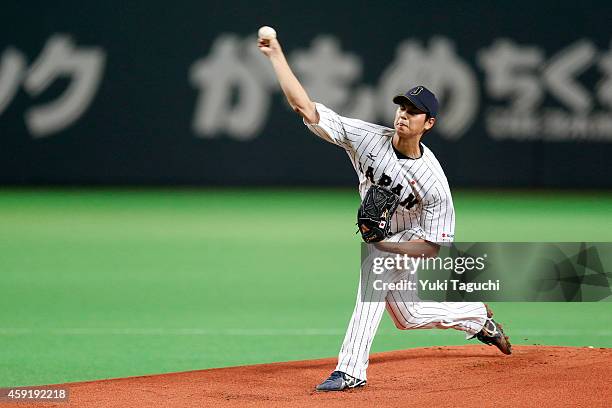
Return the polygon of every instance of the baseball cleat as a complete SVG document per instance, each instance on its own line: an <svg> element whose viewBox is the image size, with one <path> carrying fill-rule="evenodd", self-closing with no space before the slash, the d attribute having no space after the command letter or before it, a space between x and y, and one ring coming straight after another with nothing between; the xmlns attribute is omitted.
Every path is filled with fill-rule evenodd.
<svg viewBox="0 0 612 408"><path fill-rule="evenodd" d="M489 318L485 323L482 329L476 336L478 340L488 345L493 345L497 347L502 353L509 355L512 353L510 341L508 336L506 336L501 325L493 320L494 319Z"/></svg>
<svg viewBox="0 0 612 408"><path fill-rule="evenodd" d="M493 312L491 308L490 308L488 304L484 303L485 309L486 307L487 316L488 318L492 318L493 316Z"/></svg>
<svg viewBox="0 0 612 408"><path fill-rule="evenodd" d="M317 391L342 391L342 390L360 387L366 385L366 380L361 380L353 377L343 372L339 371L334 371L325 381L315 387Z"/></svg>

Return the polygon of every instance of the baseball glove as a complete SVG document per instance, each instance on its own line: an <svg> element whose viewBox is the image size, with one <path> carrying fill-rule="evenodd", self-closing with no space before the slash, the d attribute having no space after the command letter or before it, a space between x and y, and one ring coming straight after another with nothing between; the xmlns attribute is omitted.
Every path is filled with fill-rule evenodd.
<svg viewBox="0 0 612 408"><path fill-rule="evenodd" d="M391 219L397 208L399 203L399 197L391 191L381 186L372 185L367 192L359 208L357 218L357 224L361 233L362 237L365 242L379 242L390 236Z"/></svg>

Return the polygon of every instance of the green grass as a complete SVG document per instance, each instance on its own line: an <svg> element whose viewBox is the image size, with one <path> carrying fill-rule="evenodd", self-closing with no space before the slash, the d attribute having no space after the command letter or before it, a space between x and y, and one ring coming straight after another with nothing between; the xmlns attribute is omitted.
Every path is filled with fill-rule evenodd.
<svg viewBox="0 0 612 408"><path fill-rule="evenodd" d="M354 229L357 192L337 190L127 190L6 190L0 193L0 386L31 385L266 362L335 356L353 307L359 267L359 239ZM462 191L455 193L458 241L612 241L612 195L596 192L587 194L481 191ZM495 303L495 311L518 344L542 344L612 347L610 303ZM398 332L385 316L372 351L445 344L465 344L464 336L454 331L422 331Z"/></svg>

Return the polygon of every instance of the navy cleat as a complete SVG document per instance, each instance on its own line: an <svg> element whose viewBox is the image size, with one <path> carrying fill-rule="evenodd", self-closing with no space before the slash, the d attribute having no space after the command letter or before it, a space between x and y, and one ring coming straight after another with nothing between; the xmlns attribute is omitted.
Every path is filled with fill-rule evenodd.
<svg viewBox="0 0 612 408"><path fill-rule="evenodd" d="M366 380L361 380L353 377L343 372L338 371L334 371L324 382L316 386L316 391L342 391L342 390L360 387L366 385Z"/></svg>
<svg viewBox="0 0 612 408"><path fill-rule="evenodd" d="M509 355L512 353L510 341L508 336L506 336L501 325L490 318L488 318L484 325L482 329L475 337L480 341L488 345L493 345L497 347L502 353Z"/></svg>

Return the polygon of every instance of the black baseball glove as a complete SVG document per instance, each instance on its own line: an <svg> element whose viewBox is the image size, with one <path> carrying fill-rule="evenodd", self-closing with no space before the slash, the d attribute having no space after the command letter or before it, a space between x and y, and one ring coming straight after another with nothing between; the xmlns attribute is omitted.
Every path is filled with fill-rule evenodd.
<svg viewBox="0 0 612 408"><path fill-rule="evenodd" d="M380 186L372 185L367 192L358 210L357 223L363 239L366 242L379 242L390 236L391 219L397 208L399 203L399 197L390 190Z"/></svg>

